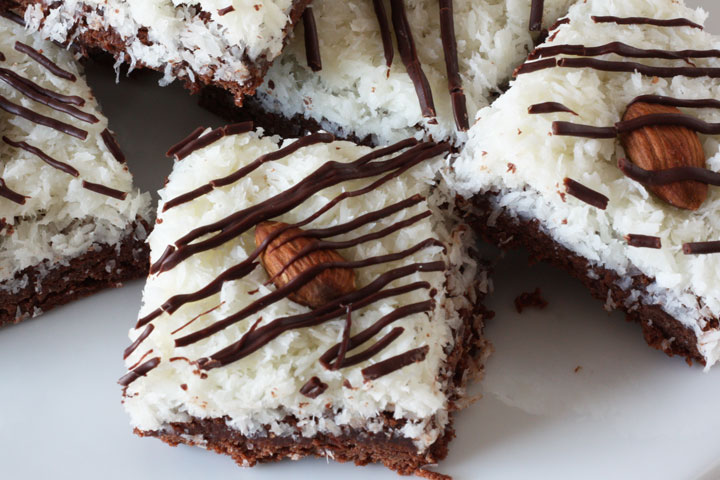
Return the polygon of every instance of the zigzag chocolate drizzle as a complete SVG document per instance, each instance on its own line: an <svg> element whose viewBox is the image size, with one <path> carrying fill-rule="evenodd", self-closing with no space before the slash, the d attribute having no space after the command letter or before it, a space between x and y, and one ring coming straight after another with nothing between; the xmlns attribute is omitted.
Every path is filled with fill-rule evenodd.
<svg viewBox="0 0 720 480"><path fill-rule="evenodd" d="M615 23L621 25L649 25L663 27L682 27L684 26L703 30L703 26L684 18L666 19L657 19L645 17L628 17L606 16L591 16L591 19L596 23Z"/></svg>

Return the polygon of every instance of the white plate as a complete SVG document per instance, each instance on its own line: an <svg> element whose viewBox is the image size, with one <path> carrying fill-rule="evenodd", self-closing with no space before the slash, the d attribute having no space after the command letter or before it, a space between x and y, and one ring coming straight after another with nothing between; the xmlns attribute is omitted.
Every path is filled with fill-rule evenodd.
<svg viewBox="0 0 720 480"><path fill-rule="evenodd" d="M720 478L720 367L705 375L700 367L689 368L681 359L670 359L646 346L637 325L626 323L621 313L608 314L578 283L547 266L528 267L522 255L513 255L500 262L495 277L496 291L487 304L498 313L486 330L497 351L487 364L487 377L479 389L485 397L456 417L457 436L440 470L459 479L576 479L636 478L716 480ZM344 479L395 479L397 475L377 466L360 468L313 458L241 470L227 457L188 447L169 448L157 440L134 437L120 404L120 389L114 382L124 371L120 353L128 342L127 331L137 317L142 283L138 281L75 303L0 332L0 478L151 479L239 478L269 480L287 478ZM140 188L158 190L171 168L171 161L163 157L164 150L198 125L217 126L220 120L201 110L179 86L162 89L154 85L156 78L145 74L137 81L122 80L117 87L108 68L93 67L88 75L120 139ZM540 286L550 305L545 311L530 310L519 316L513 309L514 296ZM714 11L714 31L720 31L720 3L695 1Z"/></svg>

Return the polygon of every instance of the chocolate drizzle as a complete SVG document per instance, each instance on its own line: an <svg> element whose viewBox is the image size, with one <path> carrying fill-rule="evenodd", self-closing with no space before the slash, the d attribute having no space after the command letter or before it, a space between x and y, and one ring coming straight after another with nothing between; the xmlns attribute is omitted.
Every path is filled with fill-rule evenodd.
<svg viewBox="0 0 720 480"><path fill-rule="evenodd" d="M217 128L204 135L188 141L188 139L183 140L183 145L179 148L173 147L169 150L174 150L173 154L177 160L182 160L197 150L204 148L226 136L228 136L250 132L253 127L253 123L251 122L245 122L233 124Z"/></svg>
<svg viewBox="0 0 720 480"><path fill-rule="evenodd" d="M128 358L139 346L152 332L155 328L154 325L150 324L145 329L136 339L131 345L126 348L123 355L123 359Z"/></svg>
<svg viewBox="0 0 720 480"><path fill-rule="evenodd" d="M363 377L366 382L371 381L389 374L404 367L424 360L429 350L429 345L410 350L402 354L391 357L366 368L361 371Z"/></svg>
<svg viewBox="0 0 720 480"><path fill-rule="evenodd" d="M598 127L562 121L555 121L552 125L552 131L554 135L571 136L598 139L604 139L615 138L618 133L616 127Z"/></svg>
<svg viewBox="0 0 720 480"><path fill-rule="evenodd" d="M85 103L80 97L71 97L65 96L44 88L25 78L5 68L0 68L0 79L7 83L30 99L89 123L96 123L100 120L93 115L82 111L70 105L70 103L79 104ZM79 99L82 103L77 103Z"/></svg>
<svg viewBox="0 0 720 480"><path fill-rule="evenodd" d="M610 54L615 54L626 57L637 58L652 58L676 60L684 60L692 58L716 58L720 57L720 50L715 49L705 50L686 50L674 51L658 49L643 49L631 46L622 42L612 42L607 44L595 47L589 47L582 45L554 45L536 48L527 58L533 60L540 58L554 57L562 54L588 57L592 57Z"/></svg>
<svg viewBox="0 0 720 480"><path fill-rule="evenodd" d="M391 14L399 51L402 61L406 68L407 72L414 84L415 88L421 107L422 115L427 118L434 118L436 114L431 88L420 63L409 23L405 9L404 0L391 0Z"/></svg>
<svg viewBox="0 0 720 480"><path fill-rule="evenodd" d="M68 164L54 159L38 148L28 144L25 142L18 142L10 140L7 136L3 136L2 139L5 143L13 147L23 150L36 156L52 167L64 172L75 177L79 177L79 172L74 168Z"/></svg>
<svg viewBox="0 0 720 480"><path fill-rule="evenodd" d="M300 393L305 396L309 398L316 398L327 390L328 386L327 384L322 382L317 376L313 376L300 390Z"/></svg>
<svg viewBox="0 0 720 480"><path fill-rule="evenodd" d="M638 102L655 104L669 106L689 108L711 108L720 109L720 100L712 99L680 99L666 96L656 95L642 95L637 97L630 102L631 105Z"/></svg>
<svg viewBox="0 0 720 480"><path fill-rule="evenodd" d="M606 16L591 16L591 19L596 23L614 23L622 25L650 25L664 27L682 27L684 26L703 30L702 26L685 18L663 19L657 19L645 17L628 17Z"/></svg>
<svg viewBox="0 0 720 480"><path fill-rule="evenodd" d="M68 124L44 115L38 113L9 101L8 99L0 95L0 108L10 113L26 119L37 124L42 125L83 140L87 138L88 132Z"/></svg>
<svg viewBox="0 0 720 480"><path fill-rule="evenodd" d="M564 183L567 194L571 195L588 204L602 210L606 209L609 202L608 197L596 191L589 188L570 178L565 178Z"/></svg>
<svg viewBox="0 0 720 480"><path fill-rule="evenodd" d="M174 245L170 245L160 259L151 266L151 273L160 273L171 269L187 258L199 253L219 246L243 233L256 224L287 212L304 201L316 192L345 181L376 176L385 173L389 174L378 181L399 175L406 169L416 164L445 152L450 148L448 144L422 143L397 156L386 161L370 163L374 159L387 155L404 147L405 141L395 145L374 151L364 157L347 164L327 163L287 191L258 204L237 212L217 222L193 230L176 241ZM207 239L196 241L200 238L216 231L220 232Z"/></svg>
<svg viewBox="0 0 720 480"><path fill-rule="evenodd" d="M660 249L662 246L660 237L635 234L627 234L625 238L629 246L633 247L642 248Z"/></svg>
<svg viewBox="0 0 720 480"><path fill-rule="evenodd" d="M17 41L14 47L16 50L27 55L36 61L51 73L60 78L61 78L74 82L78 79L74 74L63 69L41 53L30 46L21 42Z"/></svg>
<svg viewBox="0 0 720 480"><path fill-rule="evenodd" d="M166 153L166 157L172 157L185 146L199 137L205 131L205 127L198 127L186 137L176 144L170 147Z"/></svg>
<svg viewBox="0 0 720 480"><path fill-rule="evenodd" d="M671 113L662 113L658 114L651 114L645 115L629 120L623 121L616 123L616 128L619 133L625 133L650 126L666 125L681 126L700 133L712 135L720 134L720 123L709 123L691 116L683 114Z"/></svg>
<svg viewBox="0 0 720 480"><path fill-rule="evenodd" d="M120 378L118 382L121 386L126 387L139 378L144 376L159 365L160 361L160 357L154 357L129 372Z"/></svg>
<svg viewBox="0 0 720 480"><path fill-rule="evenodd" d="M529 28L530 32L540 32L542 29L542 25L544 5L544 0L532 0L530 11Z"/></svg>
<svg viewBox="0 0 720 480"><path fill-rule="evenodd" d="M639 73L648 76L667 78L678 76L683 76L691 78L697 78L706 76L712 78L720 78L720 68L684 67L657 67L634 62L612 61L581 57L583 58L563 58L559 59L551 58L525 63L515 71L515 76L526 74L554 67L577 68L588 68L611 72Z"/></svg>
<svg viewBox="0 0 720 480"><path fill-rule="evenodd" d="M307 64L312 71L316 72L322 70L322 62L316 23L312 7L308 6L303 13L303 18L305 46Z"/></svg>
<svg viewBox="0 0 720 480"><path fill-rule="evenodd" d="M221 178L213 180L195 189L171 199L166 202L163 207L163 212L182 204L193 200L208 193L216 188L226 186L236 182L268 161L275 161L293 153L302 148L320 143L331 143L335 138L332 134L321 132L305 136L300 138L291 144L276 151L261 156L252 162L231 174Z"/></svg>
<svg viewBox="0 0 720 480"><path fill-rule="evenodd" d="M82 181L82 185L85 189L104 195L120 200L125 200L127 193L116 189L99 184L85 181Z"/></svg>
<svg viewBox="0 0 720 480"><path fill-rule="evenodd" d="M712 254L720 253L720 241L711 241L707 242L697 242L687 243L683 244L683 253L687 255L691 255Z"/></svg>
<svg viewBox="0 0 720 480"><path fill-rule="evenodd" d="M448 77L448 86L456 125L459 131L467 131L469 128L469 122L465 96L462 85L462 80L459 73L457 46L454 24L453 9L453 0L440 0L440 23L442 40L447 73Z"/></svg>
<svg viewBox="0 0 720 480"><path fill-rule="evenodd" d="M714 186L720 186L720 174L704 168L686 166L654 171L646 170L635 164L625 158L618 159L618 167L626 176L644 185L651 186L660 186L678 182L691 181L695 181Z"/></svg>
<svg viewBox="0 0 720 480"><path fill-rule="evenodd" d="M373 5L380 29L381 36L383 45L383 49L389 76L389 70L392 65L394 54L394 48L390 29L386 11L383 0L373 0Z"/></svg>
<svg viewBox="0 0 720 480"><path fill-rule="evenodd" d="M570 113L577 116L578 114L572 110L568 107L560 103L556 102L546 102L532 105L528 108L528 114L541 114L554 113L561 112Z"/></svg>
<svg viewBox="0 0 720 480"><path fill-rule="evenodd" d="M0 196L1 196L13 202L21 205L25 204L27 197L16 192L7 187L5 180L0 176Z"/></svg>
<svg viewBox="0 0 720 480"><path fill-rule="evenodd" d="M126 159L119 145L115 139L114 135L106 128L101 132L101 137L105 145L116 160L117 161L122 164L126 164Z"/></svg>

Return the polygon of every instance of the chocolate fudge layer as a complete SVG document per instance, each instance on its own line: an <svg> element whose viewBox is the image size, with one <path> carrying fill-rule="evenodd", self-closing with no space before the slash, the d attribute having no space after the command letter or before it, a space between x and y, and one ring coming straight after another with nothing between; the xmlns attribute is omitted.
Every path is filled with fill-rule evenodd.
<svg viewBox="0 0 720 480"><path fill-rule="evenodd" d="M451 146L409 139L384 149L370 149L320 133L295 139L263 136L248 124L235 124L211 131L198 130L169 151L178 159L160 198L157 226L150 237L152 265L138 322L130 333L132 343L125 352L128 374L122 378L125 407L137 434L202 446L232 456L241 466L313 454L361 464L377 461L406 475L444 458L452 432L452 412L464 405L466 381L476 376L487 350L481 335L484 312L481 302L488 285L484 267L470 255L476 240L471 230L452 215L445 191L436 182L437 172Z"/></svg>

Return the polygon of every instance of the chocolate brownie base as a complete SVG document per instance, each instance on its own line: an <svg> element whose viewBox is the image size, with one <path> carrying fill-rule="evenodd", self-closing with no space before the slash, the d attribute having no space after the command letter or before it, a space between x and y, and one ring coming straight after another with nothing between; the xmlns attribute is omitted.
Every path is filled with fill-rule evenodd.
<svg viewBox="0 0 720 480"><path fill-rule="evenodd" d="M662 310L660 305L645 305L637 303L625 308L625 303L632 291L620 288L617 283L622 279L616 272L597 266L592 266L586 259L575 254L558 244L542 230L537 220L527 221L515 218L503 211L491 225L487 222L494 210L488 196L477 196L469 202L458 198L458 203L463 211L467 212L468 221L482 238L502 249L523 248L530 254L531 262L544 261L559 267L581 281L594 297L625 311L629 321L635 321L640 324L645 339L650 346L664 352L670 356L678 355L684 357L690 365L694 361L705 364L704 358L697 349L698 340L694 332L679 321ZM643 275L633 276L632 290L642 290L654 280Z"/></svg>
<svg viewBox="0 0 720 480"><path fill-rule="evenodd" d="M426 466L435 464L447 456L449 443L455 435L452 415L443 435L423 454L418 453L417 449L409 439L393 435L402 425L402 421L394 420L392 412L385 412L383 416L384 430L375 434L363 429L344 428L341 435L318 434L310 439L299 434L295 437L280 437L270 433L265 437L246 437L228 426L224 418L202 419L193 417L189 422L173 423L166 429L159 431L143 431L135 429L136 435L155 437L173 446L180 444L201 446L217 453L229 455L241 466L247 467L288 458L296 460L306 456L327 457L340 462L353 462L357 465L380 463L404 476L418 473ZM479 302L474 311L463 311L465 321L457 335L458 343L447 359L450 390L448 394L449 410L456 411L463 407L463 398L458 392L463 390L469 380L480 376L483 362L492 349L482 337L483 320L492 316ZM295 426L297 419L289 416L284 422Z"/></svg>
<svg viewBox="0 0 720 480"><path fill-rule="evenodd" d="M188 90L192 93L199 93L204 86L214 85L230 92L235 104L242 105L245 96L254 94L256 89L262 82L265 74L272 63L263 57L254 63L247 57L242 60L247 65L250 76L249 80L244 83L214 80L214 70L202 75L195 71L193 80L185 76L181 79ZM113 28L103 28L99 29L86 30L72 38L72 43L83 56L91 56L94 51L101 50L109 53L116 58L123 58L125 63L129 64L131 60L126 51L126 45L123 39ZM0 9L11 9L22 14L27 7L34 4L40 4L45 18L54 7L54 2L46 2L42 0L0 0ZM291 21L284 29L286 43L294 27L301 18L306 7L310 4L312 0L295 0L289 16ZM138 38L144 38L143 43L147 42L147 29L141 28L137 33ZM87 26L85 18L77 18L75 26L75 31L80 26ZM141 62L137 62L135 68L148 68ZM173 74L177 74L179 67L174 67ZM157 68L156 70L163 72L163 68Z"/></svg>
<svg viewBox="0 0 720 480"><path fill-rule="evenodd" d="M149 265L149 249L146 243L135 238L134 230L117 245L98 245L84 254L71 260L67 265L50 266L51 262L46 261L39 265L27 268L15 274L15 281L28 277L24 288L14 292L0 289L0 327L19 322L25 319L36 316L50 309L109 287L118 287L125 281L146 276ZM8 285L8 281L0 283L0 287Z"/></svg>
<svg viewBox="0 0 720 480"><path fill-rule="evenodd" d="M242 106L238 107L235 103L231 94L225 90L211 86L203 89L200 94L199 106L214 113L229 122L253 121L257 127L262 127L268 135L279 135L285 138L295 138L322 130L321 125L315 120L298 114L290 118L266 111L255 97L246 97ZM377 146L370 136L360 138L351 133L340 132L335 136L341 139L348 140L358 144L372 147Z"/></svg>

